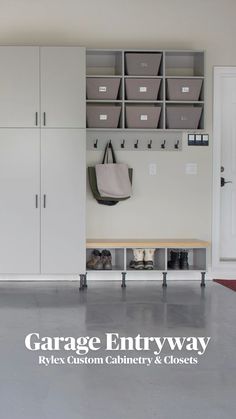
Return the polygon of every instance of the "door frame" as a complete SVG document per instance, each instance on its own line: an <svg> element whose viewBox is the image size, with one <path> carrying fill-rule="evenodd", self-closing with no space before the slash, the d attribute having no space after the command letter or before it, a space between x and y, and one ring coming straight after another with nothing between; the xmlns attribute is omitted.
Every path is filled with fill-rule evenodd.
<svg viewBox="0 0 236 419"><path fill-rule="evenodd" d="M212 271L214 276L225 278L236 278L236 262L226 261L220 260L220 200L221 188L220 184L221 168L221 149L220 126L220 114L221 110L220 103L220 99L221 79L224 77L236 76L236 66L216 66L213 70L213 180L212 184L213 188L212 211Z"/></svg>

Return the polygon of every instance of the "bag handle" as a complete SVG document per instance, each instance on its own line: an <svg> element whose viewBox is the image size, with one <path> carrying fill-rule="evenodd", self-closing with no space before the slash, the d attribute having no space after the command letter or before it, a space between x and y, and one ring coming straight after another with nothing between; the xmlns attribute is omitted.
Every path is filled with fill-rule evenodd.
<svg viewBox="0 0 236 419"><path fill-rule="evenodd" d="M103 159L102 164L107 164L109 161L109 151L111 151L112 161L112 163L116 163L116 159L114 150L111 140L107 143L107 144L105 149Z"/></svg>

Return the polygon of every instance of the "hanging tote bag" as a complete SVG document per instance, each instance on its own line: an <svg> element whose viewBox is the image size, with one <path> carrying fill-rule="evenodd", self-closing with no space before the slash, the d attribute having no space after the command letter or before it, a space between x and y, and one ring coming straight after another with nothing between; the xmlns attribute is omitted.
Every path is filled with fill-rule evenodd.
<svg viewBox="0 0 236 419"><path fill-rule="evenodd" d="M107 197L119 199L127 199L131 196L132 192L132 187L129 175L129 169L127 164L121 163L117 163L113 147L111 142L109 142L106 148L102 164L97 164L95 167L96 172L97 186L99 193L101 197ZM109 163L109 153L111 151L112 163Z"/></svg>
<svg viewBox="0 0 236 419"><path fill-rule="evenodd" d="M95 167L88 167L88 178L91 190L94 197L97 201L99 204L104 205L112 206L117 204L120 200L121 201L128 199L129 197L125 198L121 198L103 197L100 194L98 190L97 183L96 172ZM110 141L106 146L103 158L103 159L104 164L108 157L107 155L108 149L108 148L110 144ZM132 185L133 169L129 168L128 170L129 174L129 178ZM113 152L114 154L114 149Z"/></svg>

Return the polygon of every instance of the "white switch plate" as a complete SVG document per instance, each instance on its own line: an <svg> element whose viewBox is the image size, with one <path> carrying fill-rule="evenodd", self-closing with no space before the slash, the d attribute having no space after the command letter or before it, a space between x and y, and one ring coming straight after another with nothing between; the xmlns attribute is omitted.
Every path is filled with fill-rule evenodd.
<svg viewBox="0 0 236 419"><path fill-rule="evenodd" d="M198 171L198 167L197 163L186 163L185 168L185 174L190 175L197 175Z"/></svg>
<svg viewBox="0 0 236 419"><path fill-rule="evenodd" d="M157 173L157 167L156 163L149 163L149 175L151 176L155 176Z"/></svg>

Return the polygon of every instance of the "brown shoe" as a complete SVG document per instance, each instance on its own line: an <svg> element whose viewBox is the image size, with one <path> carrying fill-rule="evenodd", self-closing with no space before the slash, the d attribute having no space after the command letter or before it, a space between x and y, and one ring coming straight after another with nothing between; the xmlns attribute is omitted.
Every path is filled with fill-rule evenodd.
<svg viewBox="0 0 236 419"><path fill-rule="evenodd" d="M103 264L103 269L106 270L112 270L112 259L111 252L108 250L103 250L101 254L101 261Z"/></svg>
<svg viewBox="0 0 236 419"><path fill-rule="evenodd" d="M91 256L86 265L87 267L87 269L98 270L102 270L103 268L103 264L101 260L101 253L96 249L92 252Z"/></svg>

